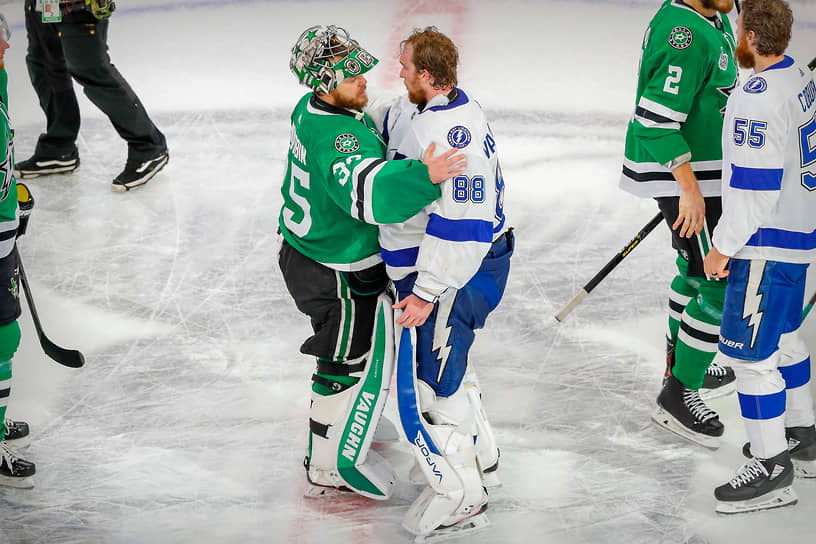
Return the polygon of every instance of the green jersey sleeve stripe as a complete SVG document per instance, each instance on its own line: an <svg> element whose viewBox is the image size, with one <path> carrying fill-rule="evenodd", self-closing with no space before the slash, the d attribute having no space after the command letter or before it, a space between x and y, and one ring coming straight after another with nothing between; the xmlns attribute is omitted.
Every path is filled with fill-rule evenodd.
<svg viewBox="0 0 816 544"><path fill-rule="evenodd" d="M360 162L354 169L352 173L352 181L354 185L352 189L352 193L355 197L352 207L352 214L356 216L359 220L374 224L375 222L372 205L373 182L377 174L387 162L383 159L367 159Z"/></svg>
<svg viewBox="0 0 816 544"><path fill-rule="evenodd" d="M655 115L681 123L686 122L688 115L684 113L674 110L647 98L645 96L641 96L638 102L638 107Z"/></svg>

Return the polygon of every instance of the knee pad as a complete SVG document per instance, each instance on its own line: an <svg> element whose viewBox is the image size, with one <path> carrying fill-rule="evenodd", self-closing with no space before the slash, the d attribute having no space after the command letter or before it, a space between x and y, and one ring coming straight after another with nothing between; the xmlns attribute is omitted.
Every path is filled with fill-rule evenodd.
<svg viewBox="0 0 816 544"><path fill-rule="evenodd" d="M361 495L378 500L385 500L390 497L396 477L392 468L385 459L369 448L387 399L394 363L393 313L390 300L382 294L378 303L374 326L374 336L371 349L363 369L360 360L349 364L349 375L360 374L359 382L332 395L324 396L313 393L310 417L310 429L309 452L305 464L309 481L316 485L341 488L345 487Z"/></svg>

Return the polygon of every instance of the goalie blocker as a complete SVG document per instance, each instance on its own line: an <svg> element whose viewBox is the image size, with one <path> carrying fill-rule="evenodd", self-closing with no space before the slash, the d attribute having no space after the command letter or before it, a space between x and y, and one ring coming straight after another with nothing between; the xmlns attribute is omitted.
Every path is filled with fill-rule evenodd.
<svg viewBox="0 0 816 544"><path fill-rule="evenodd" d="M371 349L366 356L345 365L332 365L331 371L336 375L337 367L342 366L348 370L348 376L361 378L355 385L348 387L333 381L332 389L341 391L325 397L312 392L308 454L304 462L309 482L316 486L352 491L374 500L387 500L391 495L396 476L390 464L370 447L387 398L394 366L394 338L392 301L385 293L378 296ZM306 496L320 496L322 489L308 491Z"/></svg>

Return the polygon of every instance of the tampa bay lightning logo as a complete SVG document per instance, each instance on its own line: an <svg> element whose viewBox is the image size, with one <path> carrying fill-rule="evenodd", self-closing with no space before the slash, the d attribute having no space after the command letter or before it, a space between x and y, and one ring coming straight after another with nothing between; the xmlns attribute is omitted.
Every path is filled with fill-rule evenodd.
<svg viewBox="0 0 816 544"><path fill-rule="evenodd" d="M461 149L467 146L471 141L472 137L470 131L464 126L459 125L450 129L447 136L448 143L452 147Z"/></svg>
<svg viewBox="0 0 816 544"><path fill-rule="evenodd" d="M743 90L747 93L754 94L758 94L763 92L768 88L767 83L765 79L759 76L755 76L748 81L743 87Z"/></svg>

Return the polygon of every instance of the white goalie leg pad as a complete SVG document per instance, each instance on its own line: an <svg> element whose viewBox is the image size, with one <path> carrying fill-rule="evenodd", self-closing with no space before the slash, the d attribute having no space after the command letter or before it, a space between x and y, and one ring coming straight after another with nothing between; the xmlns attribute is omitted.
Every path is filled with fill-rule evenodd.
<svg viewBox="0 0 816 544"><path fill-rule="evenodd" d="M462 387L467 393L473 412L476 428L476 440L477 460L484 484L488 488L502 486L498 475L499 459L500 453L492 427L488 420L482 404L482 394L479 381L474 370L469 364L463 380Z"/></svg>
<svg viewBox="0 0 816 544"><path fill-rule="evenodd" d="M416 342L414 330L400 328L398 332L397 365L397 401L401 424L429 485L412 505L403 520L403 525L410 533L423 536L432 534L436 529L455 525L484 511L487 504L487 496L476 461L476 451L473 439L475 424L467 393L461 388L452 397L437 399L430 387L417 379L414 349ZM427 413L430 420L426 419L423 413Z"/></svg>
<svg viewBox="0 0 816 544"><path fill-rule="evenodd" d="M314 485L340 488L347 488L361 495L378 500L387 500L391 495L396 478L392 467L385 459L370 448L379 421L388 396L394 365L393 313L390 299L381 294L377 306L372 347L367 356L367 363L357 384L335 395L323 396L313 394L311 410L310 454L307 464L308 479Z"/></svg>

